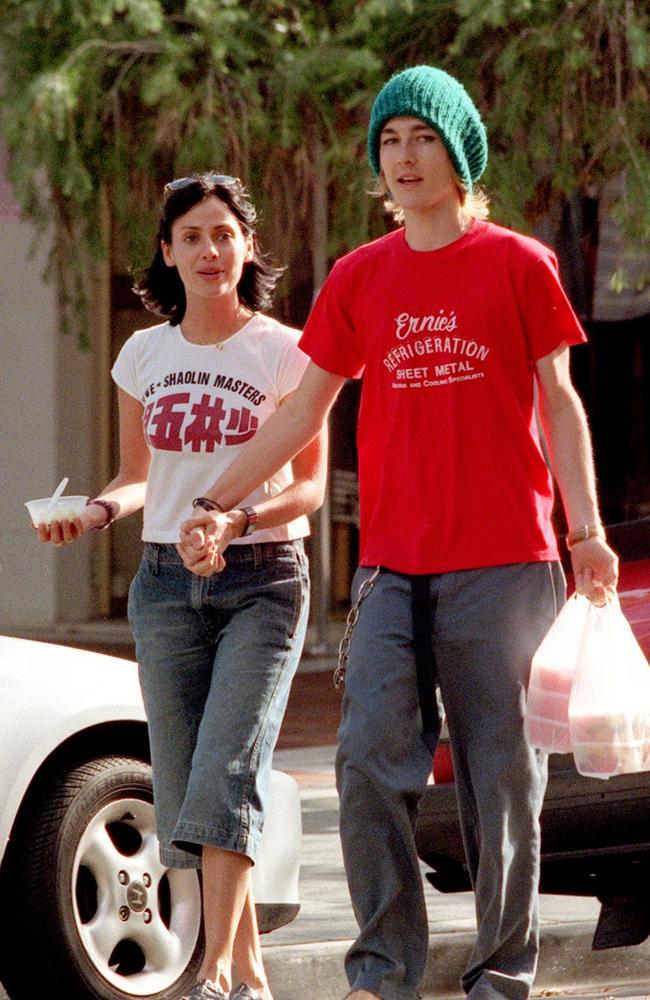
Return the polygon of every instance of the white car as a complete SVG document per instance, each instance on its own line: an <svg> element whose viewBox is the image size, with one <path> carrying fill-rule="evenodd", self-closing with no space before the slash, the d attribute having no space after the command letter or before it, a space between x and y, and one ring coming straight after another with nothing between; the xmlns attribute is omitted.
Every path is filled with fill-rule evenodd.
<svg viewBox="0 0 650 1000"><path fill-rule="evenodd" d="M140 997L156 1000L177 997L195 977L203 950L199 874L193 870L169 870L160 863L155 832L147 729L134 662L53 644L0 636L0 977L13 1000L33 1000L44 995L66 996L67 1000L129 1000ZM261 931L268 931L287 923L297 915L301 819L298 789L293 777L273 770L270 803L253 883Z"/></svg>

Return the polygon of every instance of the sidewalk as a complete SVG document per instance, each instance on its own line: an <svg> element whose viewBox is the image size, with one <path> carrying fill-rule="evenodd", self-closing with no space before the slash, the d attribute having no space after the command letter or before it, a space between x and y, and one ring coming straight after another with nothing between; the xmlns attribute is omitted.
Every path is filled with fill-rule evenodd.
<svg viewBox="0 0 650 1000"><path fill-rule="evenodd" d="M329 669L297 674L273 766L294 775L300 787L303 817L303 849L301 875L301 912L294 922L264 938L264 958L276 1000L337 1000L344 997L348 989L343 970L343 956L357 932L343 871L338 832L338 804L334 781L335 740L341 695L333 687ZM577 988L604 997L632 986L644 997L650 996L650 941L638 947L592 952L591 943L600 907L596 899L561 896L541 896L541 954L534 996L558 997ZM462 997L458 983L473 942L475 919L471 893L441 894L424 881L431 936L424 997L439 998Z"/></svg>

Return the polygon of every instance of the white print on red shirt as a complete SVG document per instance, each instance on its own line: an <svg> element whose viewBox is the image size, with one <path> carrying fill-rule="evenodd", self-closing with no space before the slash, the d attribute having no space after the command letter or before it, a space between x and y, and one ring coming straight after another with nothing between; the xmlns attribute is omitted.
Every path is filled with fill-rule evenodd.
<svg viewBox="0 0 650 1000"><path fill-rule="evenodd" d="M457 326L457 317L454 311L448 314L442 309L436 316L415 317L403 312L396 319L396 338L402 341L411 334L415 335L412 340L398 345L390 349L383 358L383 364L394 377L392 389L418 388L428 388L485 378L485 373L476 367L476 362L486 361L491 349L473 339L466 339L461 336L417 336L424 332L434 330L454 330ZM436 355L429 364L421 364L423 358Z"/></svg>
<svg viewBox="0 0 650 1000"><path fill-rule="evenodd" d="M213 452L215 447L241 445L253 437L259 425L259 419L245 406L227 408L222 397L205 393L190 408L191 393L181 392L163 396L144 407L143 424L146 440L153 449L164 451L181 451L188 446L194 452Z"/></svg>
<svg viewBox="0 0 650 1000"><path fill-rule="evenodd" d="M484 372L476 369L476 362L486 361L491 349L473 339L466 339L461 336L421 336L434 331L451 332L459 326L455 310L448 313L441 308L436 315L414 316L404 311L395 318L395 336L401 343L389 350L383 359L383 364L394 377L391 388L396 389L414 388L418 389L435 387L485 378ZM433 355L430 365L420 363L424 357ZM412 339L404 343L412 335Z"/></svg>
<svg viewBox="0 0 650 1000"><path fill-rule="evenodd" d="M457 318L453 309L448 316L443 309L440 309L437 315L428 315L421 317L416 317L404 312L396 317L396 338L403 341L412 333L435 332L453 332L457 326Z"/></svg>
<svg viewBox="0 0 650 1000"><path fill-rule="evenodd" d="M437 365L432 369L436 377L430 376L430 370L429 366L411 369L399 369L396 374L396 379L405 381L393 381L392 388L402 389L407 388L426 388L485 378L485 373L481 371L475 371L470 364L461 362L457 364L443 365Z"/></svg>

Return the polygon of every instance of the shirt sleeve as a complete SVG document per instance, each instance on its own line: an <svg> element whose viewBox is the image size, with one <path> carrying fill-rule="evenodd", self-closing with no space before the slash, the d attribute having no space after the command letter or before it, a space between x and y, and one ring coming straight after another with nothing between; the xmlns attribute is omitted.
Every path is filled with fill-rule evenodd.
<svg viewBox="0 0 650 1000"><path fill-rule="evenodd" d="M362 340L360 333L355 326L352 316L354 298L349 267L345 270L339 261L334 267L319 294L309 316L299 345L316 365L328 372L348 378L359 378L363 373L365 362Z"/></svg>
<svg viewBox="0 0 650 1000"><path fill-rule="evenodd" d="M280 364L278 374L278 389L279 399L282 399L297 387L309 362L309 356L298 346L297 337L295 341L291 341L284 352Z"/></svg>
<svg viewBox="0 0 650 1000"><path fill-rule="evenodd" d="M111 371L112 377L117 386L139 401L142 394L136 370L136 338L133 334L126 342L121 349Z"/></svg>
<svg viewBox="0 0 650 1000"><path fill-rule="evenodd" d="M525 274L524 285L524 319L531 357L536 361L551 353L564 342L570 345L579 344L587 340L585 332L568 299L560 281L557 260L552 251L548 250L545 254L529 264Z"/></svg>

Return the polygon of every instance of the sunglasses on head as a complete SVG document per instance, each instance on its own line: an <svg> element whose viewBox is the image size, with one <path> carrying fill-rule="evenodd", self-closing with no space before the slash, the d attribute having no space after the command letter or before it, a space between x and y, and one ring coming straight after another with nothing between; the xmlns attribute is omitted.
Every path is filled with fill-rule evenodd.
<svg viewBox="0 0 650 1000"><path fill-rule="evenodd" d="M210 172L198 175L193 175L175 179L165 185L163 190L166 197L173 193L193 185L206 181L210 183L225 186L237 186L241 185L241 181L237 177Z"/></svg>

